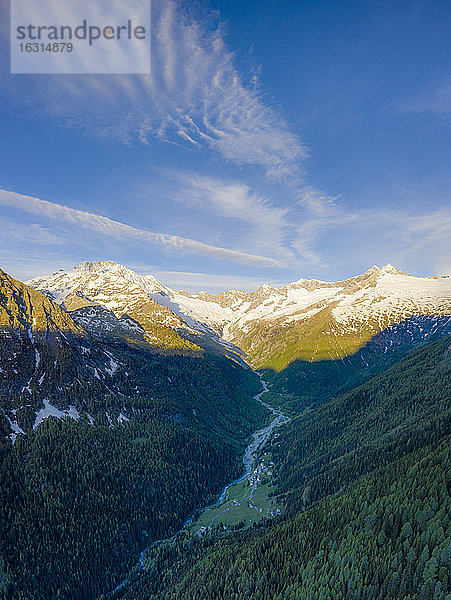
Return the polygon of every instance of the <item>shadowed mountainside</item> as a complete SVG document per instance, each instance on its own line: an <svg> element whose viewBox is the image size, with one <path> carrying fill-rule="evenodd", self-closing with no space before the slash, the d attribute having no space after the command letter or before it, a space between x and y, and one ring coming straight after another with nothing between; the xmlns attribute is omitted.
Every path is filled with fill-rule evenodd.
<svg viewBox="0 0 451 600"><path fill-rule="evenodd" d="M295 361L279 373L266 368L263 372L271 392L283 395L284 406L296 409L322 402L359 385L390 367L414 349L438 340L451 333L451 317L429 316L417 315L391 326L375 336L362 348L355 353L341 359L325 361ZM274 396L274 402L281 402L280 397Z"/></svg>

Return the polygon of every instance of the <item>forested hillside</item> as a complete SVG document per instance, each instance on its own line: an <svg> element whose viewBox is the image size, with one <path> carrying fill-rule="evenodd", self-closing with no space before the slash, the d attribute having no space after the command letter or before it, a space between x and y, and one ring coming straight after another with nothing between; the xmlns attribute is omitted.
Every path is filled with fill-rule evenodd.
<svg viewBox="0 0 451 600"><path fill-rule="evenodd" d="M372 377L386 370L414 349L438 340L451 333L451 316L438 316L416 315L394 324L375 336L357 352L337 360L308 361L296 360L280 372L267 369L263 371L271 391L283 394L284 407L293 408L297 411L307 406L325 401L360 385Z"/></svg>
<svg viewBox="0 0 451 600"><path fill-rule="evenodd" d="M279 437L272 450L278 464L278 493L286 498L287 514L281 521L224 536L221 530L201 540L181 540L177 547L156 549L148 558L148 576L137 576L131 588L122 597L129 599L166 600L185 597L200 600L250 598L257 600L270 599L384 599L388 598L444 600L450 593L450 455L451 341L448 337L408 356L395 366L355 390L316 409L304 412L289 425L285 435Z"/></svg>
<svg viewBox="0 0 451 600"><path fill-rule="evenodd" d="M278 478L279 491L288 494L288 506L290 511L301 509L325 495L338 492L355 479L399 457L425 445L438 441L448 431L450 415L451 383L451 361L450 336L410 354L386 371L359 387L314 410L307 410L287 428L282 440L274 447L273 452L280 466Z"/></svg>
<svg viewBox="0 0 451 600"><path fill-rule="evenodd" d="M1 461L0 480L1 528L0 555L1 597L7 599L94 598L106 588L112 588L136 561L138 552L153 540L169 535L177 529L188 515L217 494L225 482L241 474L241 457L247 436L265 419L265 410L251 399L258 381L239 366L217 365L215 372L207 368L203 382L201 370L185 366L186 394L183 400L169 396L163 401L164 393L161 389L156 400L144 397L122 399L128 406L128 418L112 424L108 413L99 413L93 426L83 421L47 419L37 429L18 436L14 446L8 439L0 442ZM183 380L182 365L172 373L179 385ZM10 424L2 422L3 435L7 433ZM198 388L190 387L191 378L196 378ZM209 378L214 372L218 383Z"/></svg>
<svg viewBox="0 0 451 600"><path fill-rule="evenodd" d="M172 534L191 513L214 497L225 483L240 474L242 455L248 436L268 418L269 412L252 398L261 387L257 376L250 370L219 354L190 355L158 352L139 338L124 334L121 328L111 331L88 332L63 309L42 294L0 272L0 598L12 600L95 598L104 590L115 586L134 563L140 551L156 539ZM134 328L134 321L126 316L121 322L128 334ZM119 320L112 316L106 324Z"/></svg>

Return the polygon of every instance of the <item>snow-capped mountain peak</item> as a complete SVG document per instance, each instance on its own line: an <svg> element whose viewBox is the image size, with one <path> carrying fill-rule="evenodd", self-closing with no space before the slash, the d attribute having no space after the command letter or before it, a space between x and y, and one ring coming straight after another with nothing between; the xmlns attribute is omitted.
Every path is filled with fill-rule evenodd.
<svg viewBox="0 0 451 600"><path fill-rule="evenodd" d="M99 305L112 312L117 319L127 315L140 325L149 343L157 348L178 348L182 351L197 351L201 350L189 339L193 333L195 321L183 317L171 303L174 292L151 275L141 275L123 265L110 261L85 261L66 271L61 270L49 276L35 278L28 282L29 286L45 294L71 312L78 311L93 305ZM100 330L99 321L102 317L102 311L84 311L80 317L89 331ZM90 326L89 319L94 320Z"/></svg>
<svg viewBox="0 0 451 600"><path fill-rule="evenodd" d="M330 282L303 278L279 288L265 284L252 292L232 290L215 295L203 293L193 294L172 290L150 275L142 275L112 261L83 262L70 271L60 271L48 277L35 279L28 283L66 305L77 295L75 306L79 306L80 298L93 303L101 304L118 316L139 314L142 321L144 313L152 313L153 322L158 319L176 331L181 329L196 330L206 335L219 334L225 342L232 343L246 351L255 366L267 364L266 358L274 353L275 344L282 351L284 345L294 345L293 356L285 359L307 356L311 361L326 358L336 358L356 349L385 328L413 315L451 315L451 282L448 278L416 277L405 274L389 264L382 267L375 265L363 273L342 281ZM334 344L330 341L335 339L340 349L329 350ZM327 341L319 342L319 337L327 336ZM304 348L306 338L308 349Z"/></svg>
<svg viewBox="0 0 451 600"><path fill-rule="evenodd" d="M150 294L162 291L171 295L172 290L160 282L152 275L141 275L125 266L110 260L104 260L102 261L85 261L75 266L73 270L88 273L92 275L108 274L112 275L116 275L125 279L131 283L138 285L142 289Z"/></svg>
<svg viewBox="0 0 451 600"><path fill-rule="evenodd" d="M123 265L110 260L101 261L85 261L77 265L71 270L60 270L46 277L37 277L27 282L29 286L44 292L59 303L63 303L69 295L75 293L90 300L104 305L111 310L121 311L120 296L125 293L128 297L132 294L145 295L150 298L152 294L163 292L168 295L172 295L172 290L160 282L151 275L141 275ZM109 307L105 296L105 292L108 297ZM116 305L113 299L116 295Z"/></svg>

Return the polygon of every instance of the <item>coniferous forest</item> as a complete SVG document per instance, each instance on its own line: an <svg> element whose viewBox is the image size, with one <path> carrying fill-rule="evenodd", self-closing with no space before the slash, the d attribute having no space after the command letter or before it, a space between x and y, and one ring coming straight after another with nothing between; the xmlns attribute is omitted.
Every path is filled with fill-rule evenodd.
<svg viewBox="0 0 451 600"><path fill-rule="evenodd" d="M215 497L226 482L240 474L242 453L248 436L266 417L266 410L251 399L259 387L258 379L249 371L222 359L190 360L183 357L168 358L147 354L147 363L160 384L153 397L122 398L128 404L130 419L113 428L103 411L99 412L93 425L83 421L48 419L36 429L18 437L13 446L8 438L1 441L0 497L1 515L0 564L0 597L7 599L94 598L106 589L112 589L136 562L139 552L154 540L171 535L191 512ZM111 412L119 401L117 397L109 400L106 406ZM9 431L5 418L1 423L5 434Z"/></svg>
<svg viewBox="0 0 451 600"><path fill-rule="evenodd" d="M310 409L294 419L283 436L274 442L272 450L278 464L277 493L285 499L287 510L283 517L243 531L225 534L219 525L213 535L197 540L182 538L177 545L160 547L149 553L145 573L136 573L132 586L116 597L147 600L189 598L200 600L253 598L257 600L340 599L365 599L444 600L450 597L451 524L450 475L450 400L451 396L450 361L450 337L407 356L390 369L362 386L315 409Z"/></svg>

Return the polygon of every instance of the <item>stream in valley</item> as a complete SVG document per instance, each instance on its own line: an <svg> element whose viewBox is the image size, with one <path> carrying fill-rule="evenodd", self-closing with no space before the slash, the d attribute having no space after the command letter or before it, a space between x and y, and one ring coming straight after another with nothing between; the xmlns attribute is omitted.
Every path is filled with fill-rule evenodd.
<svg viewBox="0 0 451 600"><path fill-rule="evenodd" d="M243 455L243 459L244 472L242 476L226 485L217 499L214 503L197 510L191 516L187 518L180 529L171 537L154 541L139 554L139 561L141 568L145 569L145 556L156 544L169 543L173 543L179 534L198 521L201 516L207 511L219 507L227 502L233 488L245 482L251 478L257 465L261 452L277 428L288 423L291 419L278 408L273 407L262 400L263 394L268 391L266 383L262 378L261 374L257 373L262 384L263 389L254 398L271 412L274 417L269 424L253 433L251 440ZM115 592L124 586L129 580L125 579L112 591ZM251 498L255 487L254 485L249 496L243 500L247 500ZM211 527L215 519L213 518L209 527Z"/></svg>

